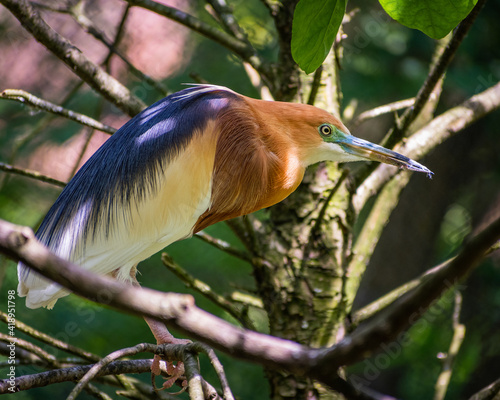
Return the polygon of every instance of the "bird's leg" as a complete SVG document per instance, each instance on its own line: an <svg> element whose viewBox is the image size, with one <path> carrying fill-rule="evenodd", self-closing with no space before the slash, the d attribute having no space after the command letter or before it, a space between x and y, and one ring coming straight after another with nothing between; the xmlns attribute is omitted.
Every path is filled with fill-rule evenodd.
<svg viewBox="0 0 500 400"><path fill-rule="evenodd" d="M144 318L157 342L158 345L165 344L188 344L192 342L187 339L177 339L170 333L164 323L147 317ZM178 361L176 367L172 361L166 361L167 367L167 372L171 377L162 385L162 389L170 388L177 380L183 377L185 371L184 368L184 364L180 361ZM156 387L154 383L154 378L161 374L160 364L161 356L155 354L151 368L153 376L153 385L156 391ZM135 265L130 271L130 275L134 286L140 286L140 285L136 277L137 269ZM183 388L187 385L187 381L184 379L182 383Z"/></svg>
<svg viewBox="0 0 500 400"><path fill-rule="evenodd" d="M165 325L159 321L145 317L144 319L150 328L156 340L158 345L163 344L188 344L192 342L187 339L177 339L169 332ZM183 362L179 361L174 365L172 361L166 360L167 367L166 371L171 377L162 384L163 389L169 388L179 379L183 378L185 371ZM161 374L160 366L161 356L155 354L151 368L153 376L153 381L154 383L154 377ZM183 387L187 386L187 382L184 377L182 384Z"/></svg>

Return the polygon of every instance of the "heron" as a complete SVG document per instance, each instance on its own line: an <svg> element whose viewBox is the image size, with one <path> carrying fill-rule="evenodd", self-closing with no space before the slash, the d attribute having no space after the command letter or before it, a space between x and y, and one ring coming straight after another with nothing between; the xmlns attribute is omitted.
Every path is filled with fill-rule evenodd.
<svg viewBox="0 0 500 400"><path fill-rule="evenodd" d="M428 168L405 156L352 135L338 118L325 111L310 105L253 99L222 86L196 85L172 94L149 107L130 120L106 141L71 179L47 214L35 236L54 253L93 272L136 284L137 264L174 242L187 238L213 224L267 208L281 201L294 192L300 183L308 166L323 161L347 162L372 160L431 175ZM19 295L26 298L28 308L53 307L58 299L69 294L67 290L20 263L18 267ZM165 327L155 321L147 320L158 343L172 342L173 338Z"/></svg>

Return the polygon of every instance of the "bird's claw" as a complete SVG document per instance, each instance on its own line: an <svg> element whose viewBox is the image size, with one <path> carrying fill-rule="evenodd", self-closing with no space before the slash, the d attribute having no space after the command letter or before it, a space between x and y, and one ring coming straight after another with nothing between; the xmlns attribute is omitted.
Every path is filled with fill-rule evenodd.
<svg viewBox="0 0 500 400"><path fill-rule="evenodd" d="M166 371L169 376L163 384L161 388L157 388L155 382L155 377L161 375L161 370L160 366L161 356L159 355L155 355L151 367L152 377L152 381L153 389L156 391L168 389L174 385L177 380L182 380L182 389L178 392L170 394L174 395L179 394L185 391L187 387L187 381L184 375L185 373L184 362L178 361L176 366L172 361L166 361ZM193 342L191 340L181 339L173 339L174 344L188 344Z"/></svg>
<svg viewBox="0 0 500 400"><path fill-rule="evenodd" d="M161 388L157 388L155 381L156 376L161 375L161 371L160 366L161 356L155 354L151 368L152 374L152 384L154 391L158 391L168 389L174 385L177 380L182 380L182 388L179 392L175 393L170 393L174 395L179 394L185 391L187 387L187 381L184 375L185 371L183 363L179 361L176 366L172 361L166 361L166 371L169 376L163 384Z"/></svg>
<svg viewBox="0 0 500 400"><path fill-rule="evenodd" d="M167 373L171 376L163 384L161 390L171 388L177 380L182 380L181 384L182 388L179 392L170 394L179 394L185 391L187 387L187 381L184 375L185 372L184 363L179 361L175 366L172 361L167 361Z"/></svg>

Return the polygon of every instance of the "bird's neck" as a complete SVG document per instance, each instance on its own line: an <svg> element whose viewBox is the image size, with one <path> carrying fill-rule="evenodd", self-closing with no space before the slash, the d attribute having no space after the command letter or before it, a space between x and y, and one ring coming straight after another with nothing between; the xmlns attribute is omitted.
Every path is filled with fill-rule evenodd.
<svg viewBox="0 0 500 400"><path fill-rule="evenodd" d="M305 167L301 163L297 148L288 140L275 136L269 131L264 131L269 128L256 118L244 102L238 107L232 107L225 112L219 115L218 121L217 144L212 181L212 206L199 220L195 227L194 232L198 231L216 222L251 213L260 209L269 207L283 200L295 190L303 178Z"/></svg>

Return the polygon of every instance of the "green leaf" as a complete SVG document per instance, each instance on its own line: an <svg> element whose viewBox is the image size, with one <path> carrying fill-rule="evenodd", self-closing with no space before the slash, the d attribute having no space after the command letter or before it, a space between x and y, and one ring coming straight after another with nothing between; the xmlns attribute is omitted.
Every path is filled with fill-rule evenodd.
<svg viewBox="0 0 500 400"><path fill-rule="evenodd" d="M314 71L322 64L329 52L332 46L344 15L346 6L346 0L300 0L296 7L293 18L291 47L292 55L296 63L308 74Z"/></svg>
<svg viewBox="0 0 500 400"><path fill-rule="evenodd" d="M478 0L384 0L379 0L385 11L394 19L403 25L411 28L418 29L430 37L435 39L439 39L444 37L462 21L470 12Z"/></svg>

